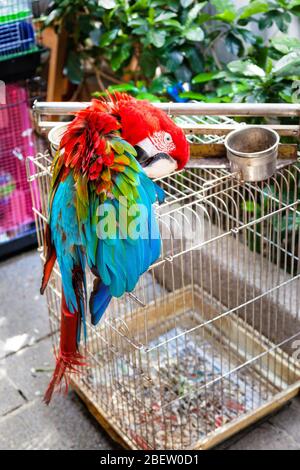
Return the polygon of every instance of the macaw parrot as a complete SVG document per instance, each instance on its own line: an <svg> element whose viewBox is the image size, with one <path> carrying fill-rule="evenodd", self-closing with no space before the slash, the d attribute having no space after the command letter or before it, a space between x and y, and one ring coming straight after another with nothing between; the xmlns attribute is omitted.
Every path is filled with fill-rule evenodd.
<svg viewBox="0 0 300 470"><path fill-rule="evenodd" d="M189 157L189 147L183 132L166 114L146 101L139 101L123 93L116 93L102 99L94 99L89 107L78 112L61 139L60 146L52 166L53 173L49 199L49 218L45 233L45 261L41 290L43 294L56 260L59 264L62 280L60 347L56 355L56 367L43 400L48 404L55 388L65 382L67 389L70 373L77 373L86 362L78 350L82 330L86 339L87 293L86 289L85 270L87 265L94 275L94 283L89 302L92 325L98 323L113 297L119 297L135 288L139 278L160 255L160 234L154 215L153 205L157 199L161 202L164 197L163 191L150 179L163 176L183 168ZM139 211L140 236L125 233L124 219L133 220L132 205L142 206L147 209ZM116 215L116 222L111 229L108 225L99 223L101 217L110 211Z"/></svg>

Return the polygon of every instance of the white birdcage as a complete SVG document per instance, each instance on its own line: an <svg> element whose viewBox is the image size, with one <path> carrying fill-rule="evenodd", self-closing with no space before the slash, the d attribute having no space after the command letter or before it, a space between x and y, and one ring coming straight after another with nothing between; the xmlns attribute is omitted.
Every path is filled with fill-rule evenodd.
<svg viewBox="0 0 300 470"><path fill-rule="evenodd" d="M95 327L88 325L88 341L85 353L90 365L72 379L72 385L101 424L125 446L134 449L202 449L209 448L278 407L298 393L300 386L300 281L300 168L297 162L286 164L272 177L261 183L242 183L225 168L204 168L192 161L190 167L157 181L167 194L166 202L156 208L162 235L162 256L140 279L132 295L113 300L99 325ZM299 107L240 105L165 105L166 110L180 115L177 119L189 135L190 141L206 145L222 144L223 135L236 124L230 118L218 118L213 114L249 115L299 114ZM34 168L28 178L38 184L42 210L33 193L33 204L41 248L43 244L43 228L46 223L51 161L49 154L39 154L32 161ZM60 317L60 275L57 267L47 290L50 323L55 345L57 346ZM50 104L36 106L38 117L48 113L66 114L65 106ZM281 135L296 136L299 127L274 125ZM39 123L44 128L53 126L53 121ZM291 151L281 149L280 153L290 156ZM80 106L71 104L67 109L74 110ZM198 136L211 131L211 136ZM209 112L211 117L200 117Z"/></svg>

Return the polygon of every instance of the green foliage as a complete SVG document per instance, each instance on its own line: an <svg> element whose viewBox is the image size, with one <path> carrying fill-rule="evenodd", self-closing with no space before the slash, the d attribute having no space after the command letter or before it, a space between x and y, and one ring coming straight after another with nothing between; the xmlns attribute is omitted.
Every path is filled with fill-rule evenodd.
<svg viewBox="0 0 300 470"><path fill-rule="evenodd" d="M268 228L264 222L255 224L255 231L248 233L248 245L251 250L260 253L264 251L264 245L262 235L268 238L272 237L272 242L276 245L280 246L285 249L279 250L275 250L271 255L271 259L274 263L286 268L288 272L297 272L297 260L292 257L287 260L284 250L288 250L296 255L297 251L297 244L299 243L300 225L300 217L297 211L283 211L270 218ZM272 206L272 210L275 211L281 208L282 204L287 205L292 204L295 200L296 195L300 193L300 186L295 174L295 178L291 178L288 187L284 184L281 188L280 193L280 203L278 200L278 193L281 182L280 176L276 182L265 186L255 202L251 200L245 201L241 204L244 219L248 221L256 220L270 211L270 203Z"/></svg>
<svg viewBox="0 0 300 470"><path fill-rule="evenodd" d="M193 79L193 84L201 84L197 92L203 94L203 101L238 102L289 102L287 103L299 102L300 96L300 50L297 38L293 40L289 38L282 37L282 42L273 40L273 46L277 52L279 50L290 50L291 43L293 52L289 52L276 60L271 58L271 51L267 49L263 59L258 66L258 59L254 57L250 57L246 59L240 59L229 62L223 71L196 75ZM294 46L298 44L298 49Z"/></svg>
<svg viewBox="0 0 300 470"><path fill-rule="evenodd" d="M121 92L126 92L134 96L138 99L145 99L151 102L159 102L164 100L158 97L159 93L162 95L166 93L166 84L156 79L147 87L146 83L142 81L139 81L135 83L131 82L125 83L118 85L110 85L106 90L111 93L116 91ZM95 97L105 96L107 94L104 90L103 92L96 92L92 94Z"/></svg>
<svg viewBox="0 0 300 470"><path fill-rule="evenodd" d="M54 2L54 9L48 17L47 24L65 28L68 36L68 56L66 62L66 72L71 82L78 83L78 72L74 69L75 57L68 58L76 53L76 66L80 61L82 67L84 62L89 60L98 66L104 60L117 75L132 73L134 79L145 79L149 81L154 78L157 67L162 67L165 74L176 80L190 80L193 74L201 71L203 67L203 59L201 51L197 47L204 39L204 31L201 26L202 20L201 13L207 2L200 2L193 0L178 1L152 0L62 0ZM134 57L138 64L134 70L130 70L130 62Z"/></svg>
<svg viewBox="0 0 300 470"><path fill-rule="evenodd" d="M167 87L179 81L192 83L191 91L181 94L183 98L211 101L253 101L264 102L279 101L292 102L298 99L297 81L300 74L300 40L286 34L293 16L300 16L300 0L251 0L243 7L230 0L213 0L207 1L185 0L84 0L56 0L46 23L67 29L68 51L65 70L71 82L78 84L82 81L87 63L100 71L106 65L119 80L129 82L127 90L135 95L154 99L154 95L165 96ZM278 34L265 42L260 31L275 26L279 29ZM254 34L252 26L254 22L257 26ZM227 49L224 54L220 53L221 48ZM232 59L227 65L228 57Z"/></svg>

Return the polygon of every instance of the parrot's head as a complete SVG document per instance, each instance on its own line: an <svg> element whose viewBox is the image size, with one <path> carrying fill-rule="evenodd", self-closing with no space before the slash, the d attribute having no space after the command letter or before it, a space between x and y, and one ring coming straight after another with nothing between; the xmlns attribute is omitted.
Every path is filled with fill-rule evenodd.
<svg viewBox="0 0 300 470"><path fill-rule="evenodd" d="M189 146L182 129L175 124L165 112L146 101L136 99L124 93L116 93L100 100L92 100L91 105L77 113L75 119L69 124L60 141L60 149L64 151L63 159L66 167L76 168L76 172L88 173L90 179L95 180L99 177L103 169L107 167L112 169L114 162L114 155L107 141L107 136L119 135L136 149L137 159L149 178L157 178L165 176L184 167L189 158Z"/></svg>
<svg viewBox="0 0 300 470"><path fill-rule="evenodd" d="M125 100L120 99L118 103L118 111L121 121L121 131L122 137L135 147L137 154L137 159L143 168L146 174L151 178L157 178L165 176L175 171L183 168L189 159L189 146L184 133L182 129L176 125L168 115L163 111L146 101L139 101L133 98L129 97Z"/></svg>

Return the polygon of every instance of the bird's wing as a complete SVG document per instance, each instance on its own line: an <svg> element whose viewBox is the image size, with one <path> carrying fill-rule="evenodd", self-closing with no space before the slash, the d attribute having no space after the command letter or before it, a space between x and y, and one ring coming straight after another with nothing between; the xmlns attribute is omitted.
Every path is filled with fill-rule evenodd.
<svg viewBox="0 0 300 470"><path fill-rule="evenodd" d="M58 157L54 164L52 186L50 201L50 228L52 245L54 246L62 275L62 282L67 306L71 312L79 308L77 287L74 283L74 269L79 266L83 271L85 260L97 278L91 298L90 307L93 323L97 323L104 312L112 296L118 297L133 290L139 278L160 255L160 237L157 223L154 216L153 205L157 198L162 199L162 191L148 178L135 158L136 152L132 146L118 135L116 123L110 117L108 121L101 120L103 131L102 135L92 133L88 134L87 127L74 123L68 133L68 138L64 139L61 146L65 152L64 157ZM81 144L82 137L93 139L93 148L103 147L103 157L96 160L90 150L82 151ZM108 227L114 233L104 233L104 226L101 222L106 211L115 214L116 226ZM80 154L88 164L85 172L78 170L76 156ZM128 227L124 226L124 220L128 221ZM104 135L105 129L110 131ZM138 219L139 227L135 227Z"/></svg>
<svg viewBox="0 0 300 470"><path fill-rule="evenodd" d="M110 196L103 201L93 193L89 199L90 219L82 231L86 239L85 243L88 263L97 278L95 282L90 301L90 308L93 324L97 324L108 305L112 297L118 297L134 289L139 278L160 255L160 236L157 222L155 217L153 205L157 198L157 191L161 201L163 192L148 178L128 148L125 152L126 162L121 171L113 176Z"/></svg>

